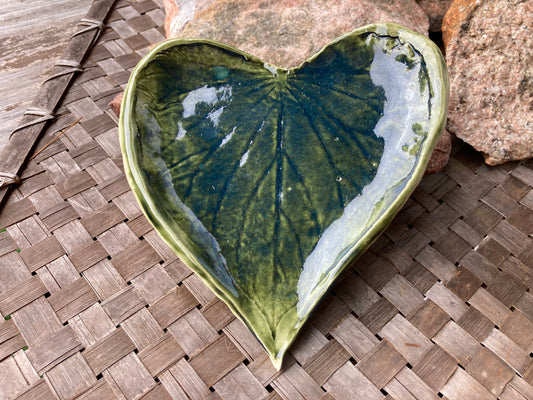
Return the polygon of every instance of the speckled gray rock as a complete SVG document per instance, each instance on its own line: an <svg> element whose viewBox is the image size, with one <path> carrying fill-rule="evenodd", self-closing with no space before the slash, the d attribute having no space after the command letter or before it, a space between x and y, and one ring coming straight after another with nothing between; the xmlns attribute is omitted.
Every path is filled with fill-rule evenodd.
<svg viewBox="0 0 533 400"><path fill-rule="evenodd" d="M289 0L281 2L276 0L203 0L199 2L183 0L165 0L166 13L169 17L165 25L168 37L211 39L226 43L252 54L274 65L287 68L296 66L317 52L331 40L354 29L370 23L379 22L395 22L422 34L427 35L429 25L427 16L414 0L340 0L333 2L329 0Z"/></svg>
<svg viewBox="0 0 533 400"><path fill-rule="evenodd" d="M433 32L437 32L441 31L442 27L442 22L443 18L451 4L452 4L453 0L416 0L420 7L424 10L427 15L429 19L429 30Z"/></svg>
<svg viewBox="0 0 533 400"><path fill-rule="evenodd" d="M486 163L492 165L533 157L533 0L486 0L473 8L468 17L451 39L446 50L450 79L450 100L448 130L484 154Z"/></svg>

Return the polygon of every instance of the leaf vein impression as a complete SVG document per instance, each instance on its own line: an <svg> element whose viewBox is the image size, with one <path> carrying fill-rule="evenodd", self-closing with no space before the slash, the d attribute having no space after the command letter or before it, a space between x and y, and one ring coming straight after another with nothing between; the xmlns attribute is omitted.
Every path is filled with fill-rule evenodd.
<svg viewBox="0 0 533 400"><path fill-rule="evenodd" d="M268 167L265 170L254 186L254 187L247 199L245 206L243 207L243 211L240 225L240 229L238 231L238 238L237 243L242 243L242 236L244 229L245 223L250 205L253 198L257 193L260 187L262 182L269 172L276 161L276 157L274 156ZM241 265L240 258L240 253L241 247L237 247L236 252L236 257L237 265Z"/></svg>
<svg viewBox="0 0 533 400"><path fill-rule="evenodd" d="M289 155L285 152L284 155L286 158L290 167L292 168L298 178L300 183L301 183L312 210L316 210L315 206L311 197L308 189L303 179L301 174L299 172L297 167L292 160ZM322 230L321 226L318 220L315 212L312 212L312 216L314 221L316 224L319 231L321 232Z"/></svg>
<svg viewBox="0 0 533 400"><path fill-rule="evenodd" d="M285 275L281 269L278 260L278 240L280 221L280 213L283 185L283 163L282 150L284 131L284 117L285 119L284 111L284 91L280 89L280 98L279 105L280 109L279 113L277 134L276 139L276 174L274 199L275 203L275 217L273 237L273 266L272 270L273 274L272 279L274 283L274 274L277 272L280 276L284 277Z"/></svg>
<svg viewBox="0 0 533 400"><path fill-rule="evenodd" d="M334 164L330 155L327 149L324 144L323 139L308 113L294 95L290 88L287 87L288 92L290 93L293 98L295 102L302 111L305 116L309 122L309 124L318 140L325 155L329 165L335 172L335 176L339 176L340 173ZM340 183L337 179L336 181L337 195L340 207L343 208L344 206L344 201L341 187Z"/></svg>
<svg viewBox="0 0 533 400"><path fill-rule="evenodd" d="M242 158L250 149L254 140L261 129L257 128L254 133L250 139L244 151L240 155L237 160L234 164L232 171L226 178L223 185L222 189L217 200L217 203L214 212L213 226L216 231L216 223L221 207L222 202L227 191L228 186L230 182L233 178L238 169ZM273 106L267 110L265 116L275 107ZM267 96L271 93L274 88L265 95Z"/></svg>
<svg viewBox="0 0 533 400"><path fill-rule="evenodd" d="M217 145L213 145L202 159L199 165L201 165L223 147L222 144L226 144L224 142L225 138L222 138ZM245 109L240 113L238 118L236 121L234 129L235 130L247 115L257 107L257 105L261 103L262 98L260 96L253 108L251 110ZM193 175L191 179L184 197L185 201L191 194L193 186L194 188L195 181L198 176L202 171L202 169L198 168ZM268 85L264 85L264 86L250 93L254 93L263 89ZM232 101L228 107L237 103ZM267 97L274 88L273 88L266 94Z"/></svg>
<svg viewBox="0 0 533 400"><path fill-rule="evenodd" d="M291 80L293 81L299 81L305 83L305 84L314 86L327 91L332 91L359 101L365 101L366 99L360 97L353 93L346 91L340 90L340 89L328 86L320 85L311 81L296 77L297 76L291 76ZM295 82L293 83L296 84Z"/></svg>
<svg viewBox="0 0 533 400"><path fill-rule="evenodd" d="M352 146L352 150L357 150L361 153L358 156L359 163L364 164L364 169L370 169L371 165L369 160L370 156L361 143L357 136L353 134L352 130L336 117L330 114L324 107L318 99L304 91L303 89L295 85L292 85L305 96L316 104L326 118L334 124L335 124L337 128L346 133L356 143L356 147ZM360 186L349 180L356 190L361 190Z"/></svg>

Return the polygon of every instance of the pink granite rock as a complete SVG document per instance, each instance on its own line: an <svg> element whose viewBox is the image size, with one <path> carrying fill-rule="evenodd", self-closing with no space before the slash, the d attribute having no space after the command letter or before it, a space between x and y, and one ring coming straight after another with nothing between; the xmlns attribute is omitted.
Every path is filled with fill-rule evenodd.
<svg viewBox="0 0 533 400"><path fill-rule="evenodd" d="M417 0L417 2L427 15L429 19L429 30L433 32L440 32L442 28L442 22L443 18L451 4L452 4L453 0Z"/></svg>
<svg viewBox="0 0 533 400"><path fill-rule="evenodd" d="M165 11L166 17L164 26L167 39L168 38L173 37L173 32L178 32L201 11L212 4L214 0L162 0Z"/></svg>
<svg viewBox="0 0 533 400"><path fill-rule="evenodd" d="M447 47L451 38L457 35L462 26L469 18L472 12L479 4L479 0L454 0L448 9L442 20L442 36L444 47Z"/></svg>
<svg viewBox="0 0 533 400"><path fill-rule="evenodd" d="M446 130L444 130L441 137L434 150L426 168L425 174L427 175L434 174L439 172L445 167L448 162L450 155L452 147L452 138L450 133Z"/></svg>
<svg viewBox="0 0 533 400"><path fill-rule="evenodd" d="M487 0L471 8L469 15L463 16L461 26L451 38L446 49L450 80L450 103L447 129L485 155L485 163L492 165L500 164L507 161L526 159L533 156L533 0Z"/></svg>
<svg viewBox="0 0 533 400"><path fill-rule="evenodd" d="M414 0L339 0L334 2L325 0L287 0L282 2L275 0L205 0L197 1L175 0L164 0L168 17L165 25L168 37L212 39L231 45L254 55L274 65L287 68L296 66L317 52L330 41L341 35L361 26L375 22L394 22L407 27L422 34L427 35L429 25L427 16Z"/></svg>
<svg viewBox="0 0 533 400"><path fill-rule="evenodd" d="M122 92L118 94L114 97L114 98L109 104L109 106L118 118L119 117L121 105L123 99L124 93Z"/></svg>

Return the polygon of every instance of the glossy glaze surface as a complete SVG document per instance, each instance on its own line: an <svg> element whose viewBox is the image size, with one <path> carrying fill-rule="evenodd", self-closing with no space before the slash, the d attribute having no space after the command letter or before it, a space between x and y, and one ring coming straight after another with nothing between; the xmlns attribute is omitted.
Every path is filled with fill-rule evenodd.
<svg viewBox="0 0 533 400"><path fill-rule="evenodd" d="M120 122L121 142L128 179L146 215L169 245L248 326L267 349L276 368L304 322L340 272L381 233L418 183L445 120L448 90L446 70L438 49L427 39L391 23L367 26L337 39L299 67L288 70L275 67L235 49L209 41L170 40L156 47L136 68L126 90Z"/></svg>

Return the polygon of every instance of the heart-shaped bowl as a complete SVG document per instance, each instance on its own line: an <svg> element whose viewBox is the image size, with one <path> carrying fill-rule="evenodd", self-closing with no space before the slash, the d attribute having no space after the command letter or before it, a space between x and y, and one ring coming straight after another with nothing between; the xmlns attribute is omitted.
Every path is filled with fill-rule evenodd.
<svg viewBox="0 0 533 400"><path fill-rule="evenodd" d="M279 370L286 350L337 276L378 237L399 210L419 182L445 122L448 97L448 82L445 64L437 47L427 38L394 24L376 24L363 27L336 39L298 67L290 69L277 68L253 56L223 44L205 40L169 40L161 43L140 61L130 77L122 105L119 129L126 176L144 213L167 244L204 281L255 334Z"/></svg>

